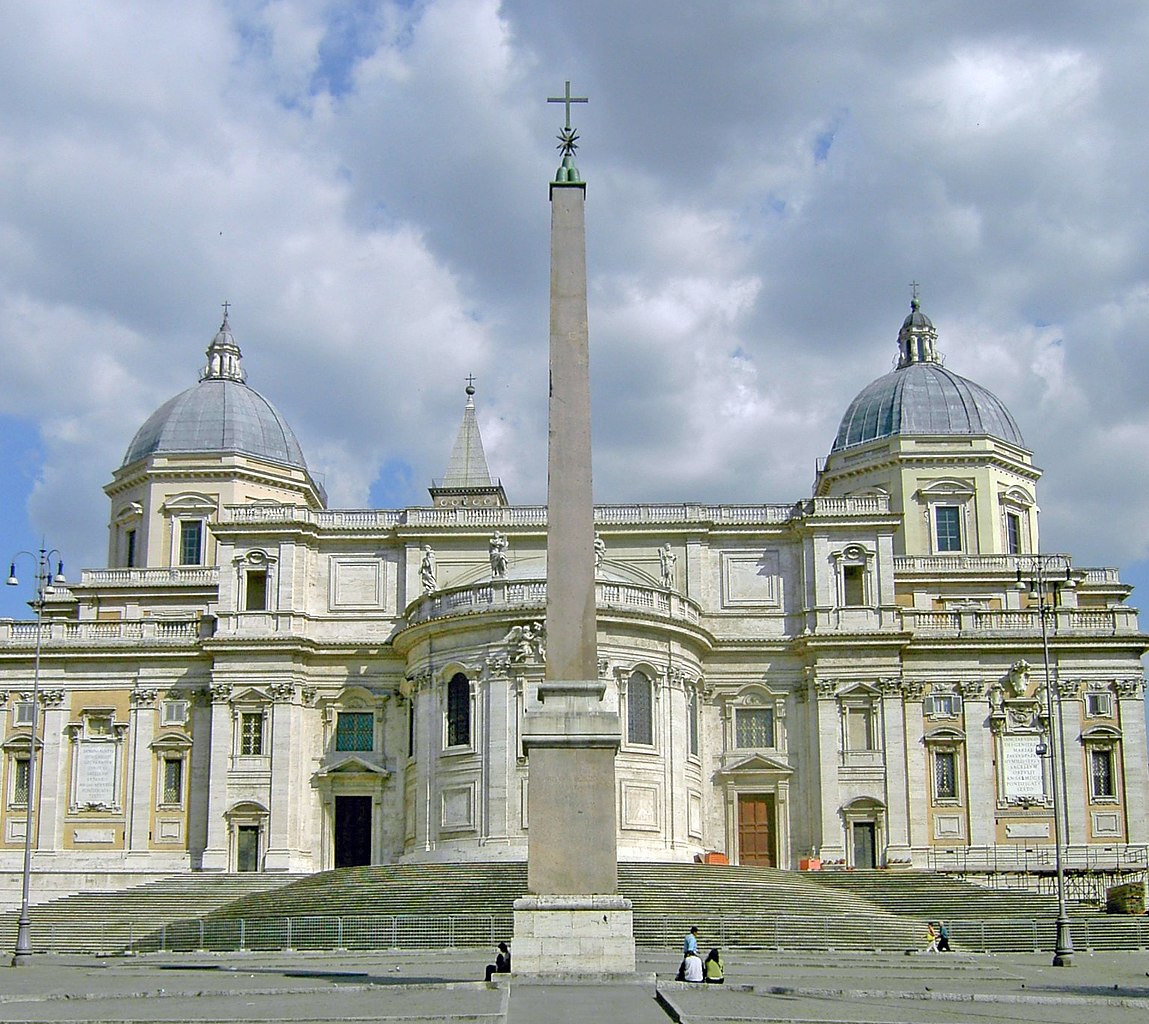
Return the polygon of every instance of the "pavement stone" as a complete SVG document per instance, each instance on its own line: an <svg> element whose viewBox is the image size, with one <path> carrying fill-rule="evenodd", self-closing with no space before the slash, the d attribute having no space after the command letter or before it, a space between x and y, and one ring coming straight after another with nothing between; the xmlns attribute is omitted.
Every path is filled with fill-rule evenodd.
<svg viewBox="0 0 1149 1024"><path fill-rule="evenodd" d="M1149 957L1144 953L1078 953L1073 968L1053 968L1048 955L919 954L904 956L855 952L795 954L747 950L726 950L726 986L697 986L673 981L679 953L639 950L639 974L625 983L610 983L591 975L560 983L553 979L500 976L490 985L480 980L491 953L453 950L434 952L205 954L157 954L135 957L37 957L21 968L0 968L0 1024L55 1021L79 1024L156 1021L166 1024L382 1022L480 1022L484 1024L556 1024L592 1021L650 1024L671 1019L688 1024L975 1024L1043 1022L1047 1024L1142 1024L1149 1016Z"/></svg>

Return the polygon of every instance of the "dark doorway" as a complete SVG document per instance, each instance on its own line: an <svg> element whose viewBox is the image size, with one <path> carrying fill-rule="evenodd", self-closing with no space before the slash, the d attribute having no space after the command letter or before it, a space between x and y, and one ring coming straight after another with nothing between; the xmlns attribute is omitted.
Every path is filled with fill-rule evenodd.
<svg viewBox="0 0 1149 1024"><path fill-rule="evenodd" d="M240 872L259 872L260 827L256 825L239 825L237 829L237 857L236 870Z"/></svg>
<svg viewBox="0 0 1149 1024"><path fill-rule="evenodd" d="M855 822L852 827L854 855L853 860L853 866L857 868L876 868L876 828L874 822Z"/></svg>
<svg viewBox="0 0 1149 1024"><path fill-rule="evenodd" d="M334 839L336 868L369 865L371 861L372 803L371 796L335 796L335 832Z"/></svg>
<svg viewBox="0 0 1149 1024"><path fill-rule="evenodd" d="M774 797L770 794L738 794L739 860L740 864L776 867Z"/></svg>

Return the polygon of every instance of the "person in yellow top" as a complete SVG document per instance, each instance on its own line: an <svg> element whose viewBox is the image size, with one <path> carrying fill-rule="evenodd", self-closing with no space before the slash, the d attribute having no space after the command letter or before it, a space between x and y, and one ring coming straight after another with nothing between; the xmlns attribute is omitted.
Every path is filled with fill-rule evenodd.
<svg viewBox="0 0 1149 1024"><path fill-rule="evenodd" d="M718 948L712 948L709 953L704 964L704 977L705 983L712 984L724 984L724 967Z"/></svg>

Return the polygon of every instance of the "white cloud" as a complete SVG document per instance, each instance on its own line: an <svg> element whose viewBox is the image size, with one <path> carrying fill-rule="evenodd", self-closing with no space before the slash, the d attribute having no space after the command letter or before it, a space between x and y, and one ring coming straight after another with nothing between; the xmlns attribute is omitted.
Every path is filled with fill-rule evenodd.
<svg viewBox="0 0 1149 1024"><path fill-rule="evenodd" d="M548 184L562 108L545 103L567 80L591 102L573 109L587 189L597 494L602 499L791 501L803 495L851 397L889 367L914 278L952 367L1005 399L1042 466L1043 537L1088 562L1143 558L1148 485L1129 469L1148 438L1143 389L1149 372L1149 216L1143 208L1147 19L1134 4L1077 12L1029 5L921 4L908 26L902 4L701 6L687 1L565 4L453 0L349 5L288 0L180 5L98 1L4 7L0 25L0 413L40 430L43 455L27 524L6 529L59 534L90 563L104 558L106 504L100 492L138 425L162 400L193 383L226 298L251 380L290 420L335 504L364 505L375 491L416 502L445 466L461 411L463 377L474 372L489 463L516 501L542 501L545 491Z"/></svg>

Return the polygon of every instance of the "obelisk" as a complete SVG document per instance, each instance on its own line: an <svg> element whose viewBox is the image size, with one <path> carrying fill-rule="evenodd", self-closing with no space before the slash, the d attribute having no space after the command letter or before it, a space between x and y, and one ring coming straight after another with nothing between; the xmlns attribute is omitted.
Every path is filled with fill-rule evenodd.
<svg viewBox="0 0 1149 1024"><path fill-rule="evenodd" d="M577 134L570 126L570 104L587 101L571 96L568 81L565 96L549 100L566 104L566 125L558 137L563 160L550 187L551 207L550 380L548 464L547 647L544 679L529 697L524 714L522 744L528 759L528 895L515 902L515 932L512 950L515 973L554 975L634 973L635 967L632 907L617 891L617 825L614 760L620 744L619 714L604 703L606 684L599 679L596 628L587 289L585 243L585 186L574 163Z"/></svg>

